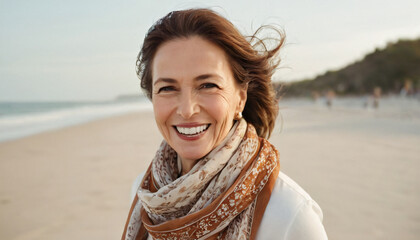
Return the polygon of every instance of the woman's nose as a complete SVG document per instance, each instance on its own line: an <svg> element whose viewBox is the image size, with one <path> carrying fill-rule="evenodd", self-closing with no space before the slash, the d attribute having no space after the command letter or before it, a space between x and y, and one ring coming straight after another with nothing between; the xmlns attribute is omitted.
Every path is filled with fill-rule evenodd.
<svg viewBox="0 0 420 240"><path fill-rule="evenodd" d="M185 119L190 119L194 114L198 113L199 109L199 106L195 97L192 93L188 92L183 92L185 93L180 94L178 105L177 113L182 117Z"/></svg>

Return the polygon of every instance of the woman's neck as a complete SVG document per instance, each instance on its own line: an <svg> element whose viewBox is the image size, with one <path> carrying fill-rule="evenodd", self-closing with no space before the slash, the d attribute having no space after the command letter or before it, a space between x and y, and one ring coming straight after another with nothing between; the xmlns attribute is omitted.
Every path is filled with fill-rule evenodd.
<svg viewBox="0 0 420 240"><path fill-rule="evenodd" d="M180 176L187 174L195 165L198 161L199 160L196 160L184 159L179 156L178 157L178 166L180 170Z"/></svg>

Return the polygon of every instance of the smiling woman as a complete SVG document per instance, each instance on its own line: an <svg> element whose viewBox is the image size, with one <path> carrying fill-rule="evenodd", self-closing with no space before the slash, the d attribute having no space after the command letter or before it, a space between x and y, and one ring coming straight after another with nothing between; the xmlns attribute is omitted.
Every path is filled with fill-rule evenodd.
<svg viewBox="0 0 420 240"><path fill-rule="evenodd" d="M285 39L280 33L277 44L271 50L254 35L247 41L229 21L212 11L205 9L190 9L170 13L155 24L148 32L138 59L139 75L142 87L152 101L156 122L164 139L146 173L140 175L134 186L134 199L129 214L122 239L327 239L322 223L322 213L319 207L304 190L280 171L279 155L276 149L264 138L269 136L273 128L277 114L277 104L271 84L271 77L279 62L277 55Z"/></svg>

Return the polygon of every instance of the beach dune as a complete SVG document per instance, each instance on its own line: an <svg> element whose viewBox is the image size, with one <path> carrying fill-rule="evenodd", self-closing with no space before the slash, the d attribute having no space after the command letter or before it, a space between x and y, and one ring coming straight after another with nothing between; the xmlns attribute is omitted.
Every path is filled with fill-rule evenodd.
<svg viewBox="0 0 420 240"><path fill-rule="evenodd" d="M319 203L324 213L324 224L330 239L418 239L420 232L420 178L418 172L420 165L420 118L416 115L405 115L398 112L337 107L329 110L325 107L312 104L300 105L284 101L281 105L281 117L270 140L280 151L281 167L284 172L297 182ZM0 239L20 240L79 239L119 239L130 207L130 187L136 176L148 166L162 139L155 125L152 112L146 111L114 117L43 133L17 140L0 143Z"/></svg>

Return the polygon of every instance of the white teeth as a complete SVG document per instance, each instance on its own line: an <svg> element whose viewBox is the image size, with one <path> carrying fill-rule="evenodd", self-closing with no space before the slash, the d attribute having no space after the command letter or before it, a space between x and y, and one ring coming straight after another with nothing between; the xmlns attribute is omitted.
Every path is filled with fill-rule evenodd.
<svg viewBox="0 0 420 240"><path fill-rule="evenodd" d="M190 135L195 135L200 133L204 131L208 128L209 125L203 125L201 126L189 128L180 127L176 127L177 131L181 133L181 134Z"/></svg>

